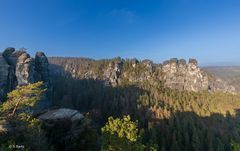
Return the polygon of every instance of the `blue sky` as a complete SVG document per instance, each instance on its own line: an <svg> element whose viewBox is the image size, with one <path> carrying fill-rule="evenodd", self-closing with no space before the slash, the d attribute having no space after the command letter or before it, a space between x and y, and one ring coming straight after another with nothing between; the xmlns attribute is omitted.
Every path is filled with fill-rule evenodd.
<svg viewBox="0 0 240 151"><path fill-rule="evenodd" d="M180 58L197 58L202 65L209 64L240 64L240 0L135 0L51 0L0 0L0 49L2 50L10 46L18 48L23 47L27 48L29 53L32 54L39 50L43 51L49 56L60 56L87 57L96 59L105 58L110 58L118 56L125 58L151 59L156 62L161 62L164 60L175 57Z"/></svg>

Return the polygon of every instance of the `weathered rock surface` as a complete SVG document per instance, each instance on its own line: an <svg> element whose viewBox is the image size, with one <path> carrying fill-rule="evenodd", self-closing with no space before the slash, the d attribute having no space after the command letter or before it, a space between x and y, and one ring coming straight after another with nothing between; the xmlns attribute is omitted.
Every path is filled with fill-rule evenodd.
<svg viewBox="0 0 240 151"><path fill-rule="evenodd" d="M71 109L63 108L59 108L61 109L55 109L47 112L43 114L38 117L41 120L65 120L63 119L68 120L66 119L73 121L75 121L83 119L84 117L79 111Z"/></svg>
<svg viewBox="0 0 240 151"><path fill-rule="evenodd" d="M24 85L30 83L34 83L35 80L34 79L35 70L34 69L34 62L33 58L31 58L29 54L25 53L24 53L18 57L16 66L15 71L15 72L17 79L18 85Z"/></svg>
<svg viewBox="0 0 240 151"><path fill-rule="evenodd" d="M214 79L218 79L219 78L220 80L225 82L229 84L230 85L234 86L234 87L238 93L239 91L240 93L240 66L205 66L207 67L203 67L203 70L207 72L209 75L213 75L211 76L216 78ZM214 80L216 81L218 80Z"/></svg>
<svg viewBox="0 0 240 151"><path fill-rule="evenodd" d="M90 128L93 129L90 124L90 121L86 118L79 112L76 110L64 108L59 108L61 109L54 109L47 112L43 114L38 117L40 119L42 127L48 139L48 142L51 142L52 147L53 145L56 150L73 150L77 147L75 145L71 147L73 140L84 140L82 141L77 141L81 144L85 144L86 140L84 136L87 134L91 135L91 131L87 130ZM69 148L69 146L65 147L61 145L61 146L58 144L69 144L71 148Z"/></svg>
<svg viewBox="0 0 240 151"><path fill-rule="evenodd" d="M218 91L231 93L235 94L236 93L236 89L232 86L228 84L224 81L218 78L213 77L198 67L198 63L197 60L193 59L189 59L188 65L184 59L179 59L181 60L175 59L171 59L168 61L164 62L162 69L164 74L165 85L173 89L177 89L193 91L198 92L196 91L208 90L212 92L214 92Z"/></svg>
<svg viewBox="0 0 240 151"><path fill-rule="evenodd" d="M209 89L214 92L219 91L225 92L229 92L233 94L237 93L237 91L235 87L231 85L230 85L225 81L221 80L223 79L218 78L214 78L214 80L210 81L209 84Z"/></svg>
<svg viewBox="0 0 240 151"><path fill-rule="evenodd" d="M2 54L0 54L0 102L2 102L6 96L7 93L12 90L18 85L24 85L32 83L39 81L43 81L46 87L50 88L51 91L51 87L51 86L48 67L48 62L47 58L44 54L43 52L37 52L36 57L36 59L30 57L30 56L27 52L20 50L22 51L15 51L15 49L11 47L7 48L6 48ZM48 96L50 92L50 91L48 91Z"/></svg>
<svg viewBox="0 0 240 151"><path fill-rule="evenodd" d="M135 59L129 60L125 60L120 58L109 60L96 60L79 58L66 58L52 57L54 58L49 58L51 71L52 75L65 75L69 77L80 79L94 79L106 81L105 82L106 85L117 86L122 84L127 81L133 83L138 83L147 82L151 84L159 84L160 81L167 87L174 89L184 90L191 91L205 91L203 90L212 91L219 91L233 93L237 93L234 87L229 85L225 82L221 80L214 78L210 77L206 72L199 68L197 60L193 59L189 59L188 63L183 59L178 59L174 58L167 61L163 62L163 64L154 64L151 60L147 60L139 61Z"/></svg>
<svg viewBox="0 0 240 151"><path fill-rule="evenodd" d="M108 70L105 70L104 74L105 80L108 82L105 84L109 85L111 84L111 85L115 86L119 85L121 81L120 77L122 70L123 62L121 61L117 61L109 63L109 65L107 69Z"/></svg>
<svg viewBox="0 0 240 151"><path fill-rule="evenodd" d="M35 70L39 75L41 77L37 77L40 78L37 80L40 80L46 83L50 82L49 81L49 71L48 67L49 65L48 60L44 53L42 52L37 52L35 58Z"/></svg>
<svg viewBox="0 0 240 151"><path fill-rule="evenodd" d="M209 85L207 84L209 83L207 74L202 71L197 65L197 61L194 59L189 59L188 65L187 63L186 65L186 61L182 59L178 60L179 59L171 59L170 61L164 62L163 67L163 73L165 74L164 79L166 81L165 84L166 86L171 88L174 89L188 90L192 91L196 91L207 90Z"/></svg>

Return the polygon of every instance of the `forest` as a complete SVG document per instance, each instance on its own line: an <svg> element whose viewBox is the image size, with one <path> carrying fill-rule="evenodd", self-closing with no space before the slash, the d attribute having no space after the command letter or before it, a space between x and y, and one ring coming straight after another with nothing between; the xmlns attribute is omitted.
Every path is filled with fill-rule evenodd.
<svg viewBox="0 0 240 151"><path fill-rule="evenodd" d="M64 74L52 74L53 96L53 103L55 108L68 108L77 110L84 115L84 119L74 123L67 119L50 122L52 121L43 122L38 119L38 115L32 113L32 111L39 100L44 97L47 88L40 82L19 87L8 94L7 101L0 105L1 116L0 123L7 122L12 129L8 134L1 133L0 139L1 145L0 150L6 151L10 150L43 151L56 151L60 150L73 151L77 150L90 151L100 150L105 151L158 151L240 151L240 95L220 92L213 92L205 91L195 92L183 90L171 89L165 86L163 81L157 79L153 82L144 81L138 82L133 82L124 77L117 86L106 85L104 80L94 79L75 78ZM138 76L137 72L141 73L144 68L137 68L133 70L128 68L128 62L124 64L125 70ZM99 69L97 65L96 70Z"/></svg>
<svg viewBox="0 0 240 151"><path fill-rule="evenodd" d="M240 151L240 0L0 0L0 151Z"/></svg>

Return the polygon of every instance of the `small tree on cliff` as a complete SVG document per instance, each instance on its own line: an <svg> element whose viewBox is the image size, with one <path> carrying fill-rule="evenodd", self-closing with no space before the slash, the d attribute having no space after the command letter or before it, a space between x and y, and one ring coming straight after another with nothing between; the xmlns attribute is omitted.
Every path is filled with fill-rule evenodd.
<svg viewBox="0 0 240 151"><path fill-rule="evenodd" d="M44 82L38 82L36 83L23 86L18 86L17 89L12 91L13 92L8 93L8 99L7 101L3 103L2 107L3 111L8 113L8 116L13 117L17 111L19 109L23 109L28 107L32 107L42 98L43 94L46 90L47 89L42 89L43 83Z"/></svg>
<svg viewBox="0 0 240 151"><path fill-rule="evenodd" d="M0 142L2 143L0 146L0 150L5 150L4 147L15 144L23 144L26 150L34 150L39 151L48 149L47 138L46 140L45 134L41 128L41 124L39 120L31 116L31 114L25 110L32 107L42 98L43 94L46 90L42 88L43 86L43 82L38 82L36 83L17 87L17 89L12 91L13 92L8 93L8 100L2 104L0 108L1 116L7 120L10 129L5 137L0 137Z"/></svg>

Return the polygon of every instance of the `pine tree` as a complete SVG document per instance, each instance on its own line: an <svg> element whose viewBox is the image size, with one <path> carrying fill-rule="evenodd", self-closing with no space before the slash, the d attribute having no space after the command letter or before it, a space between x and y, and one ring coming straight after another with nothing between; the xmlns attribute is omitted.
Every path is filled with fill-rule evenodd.
<svg viewBox="0 0 240 151"><path fill-rule="evenodd" d="M8 100L2 104L2 108L1 112L4 114L0 115L7 119L10 127L15 127L15 131L9 131L7 136L9 141L10 139L14 144L15 142L25 144L25 149L40 151L43 150L47 150L48 148L47 139L46 141L45 135L41 128L41 124L40 121L35 118L32 117L31 112L29 112L29 108L33 107L42 97L44 92L46 91L46 89L42 89L43 85L42 81L37 83L25 85L26 86L18 86L17 89L12 91L13 92L8 93ZM6 139L7 142L2 142L8 144L9 143Z"/></svg>
<svg viewBox="0 0 240 151"><path fill-rule="evenodd" d="M42 89L43 83L44 82L38 82L36 83L23 86L18 86L17 89L12 91L13 92L8 93L8 97L7 101L3 103L2 108L3 108L3 112L7 112L9 113L8 116L13 117L15 114L17 110L26 108L31 107L32 107L42 98L43 94L46 90L47 89Z"/></svg>

